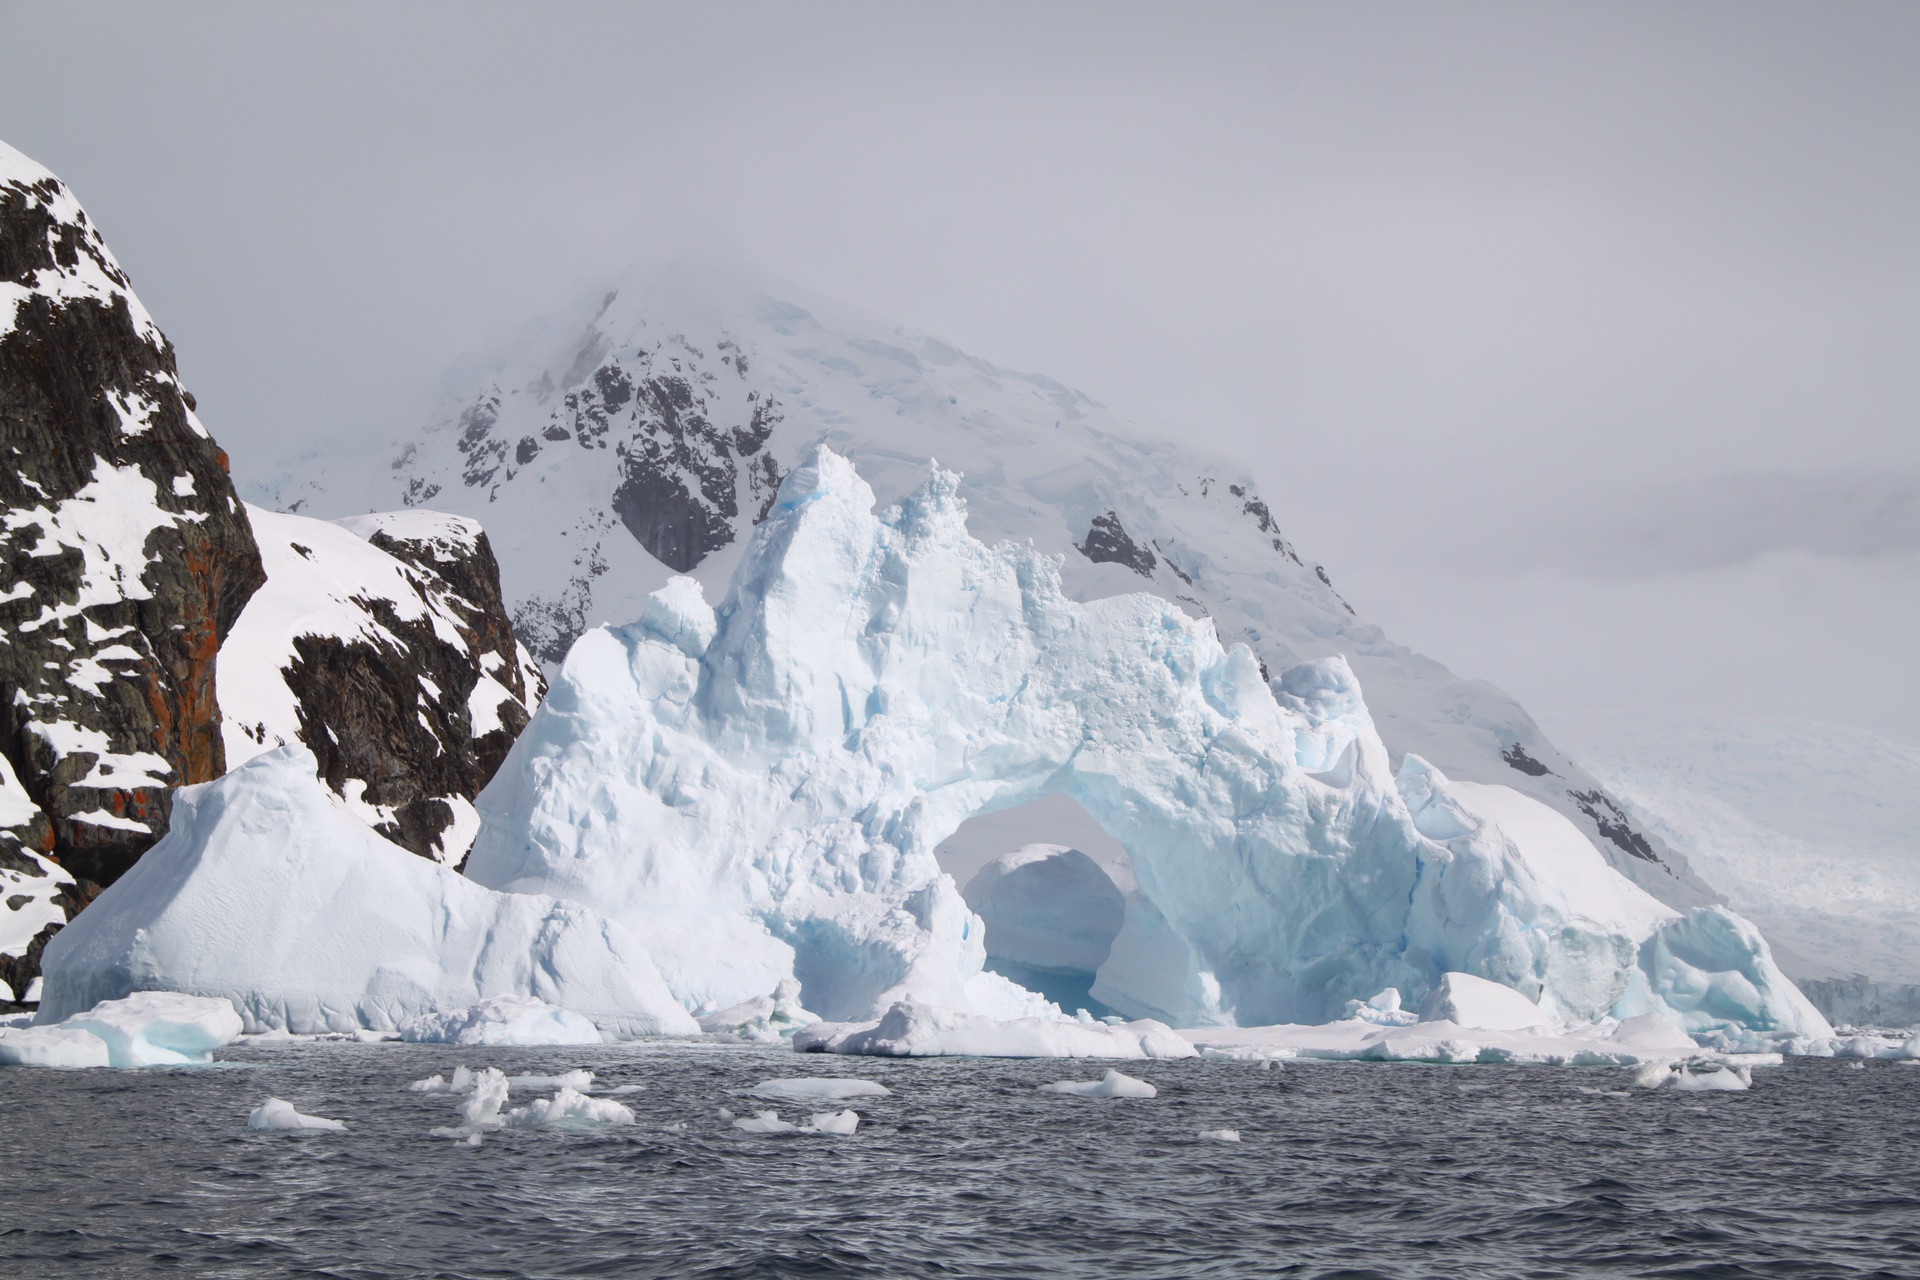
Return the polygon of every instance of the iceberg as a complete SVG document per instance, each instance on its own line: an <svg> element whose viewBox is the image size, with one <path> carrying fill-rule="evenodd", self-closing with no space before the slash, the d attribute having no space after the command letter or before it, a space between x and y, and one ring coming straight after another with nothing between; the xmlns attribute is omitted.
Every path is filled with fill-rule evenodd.
<svg viewBox="0 0 1920 1280"><path fill-rule="evenodd" d="M1679 914L1621 876L1564 815L1507 787L1455 782L1414 753L1394 771L1351 668L1337 655L1268 675L1245 645L1222 646L1211 622L1145 593L1076 602L1062 590L1059 561L1026 545L987 546L969 536L957 475L935 467L920 488L883 512L852 465L823 445L786 477L716 608L692 578L676 577L647 599L637 623L589 630L572 647L549 695L476 805L484 818L466 872L486 887L590 905L646 943L668 989L688 1009L739 1005L791 979L826 1024L795 1033L794 1046L848 1052L1139 1053L1057 1016L998 975L984 974L988 927L937 865L933 849L969 817L1061 793L1074 799L1127 850L1136 882L1091 993L1121 1014L1190 1026L1325 1023L1352 1001L1394 987L1417 1006L1453 972L1509 987L1555 1022L1582 1023L1659 1012L1692 1030L1823 1037L1832 1028L1779 971L1758 932L1721 907ZM1056 895L1039 922L1064 925L1054 963L1087 964L1112 916L1112 896L1094 884L1095 901ZM1009 944L1040 945L1043 927Z"/></svg>
<svg viewBox="0 0 1920 1280"><path fill-rule="evenodd" d="M401 1038L407 1042L491 1046L553 1046L603 1044L601 1031L588 1018L526 995L500 995L461 1009L417 1015L400 1026Z"/></svg>
<svg viewBox="0 0 1920 1280"><path fill-rule="evenodd" d="M229 1001L250 1033L277 1028L296 1033L395 1031L414 1017L470 1008L490 996L522 996L575 1012L610 1036L695 1033L697 1026L664 987L644 947L618 924L581 905L539 896L494 892L387 842L357 819L315 776L315 759L304 747L290 746L263 753L217 781L177 790L169 834L51 941L43 958L45 985L38 1021L47 1023L132 993L174 991Z"/></svg>
<svg viewBox="0 0 1920 1280"><path fill-rule="evenodd" d="M247 1128L258 1131L345 1131L347 1127L343 1121L302 1114L288 1101L272 1097L248 1115Z"/></svg>

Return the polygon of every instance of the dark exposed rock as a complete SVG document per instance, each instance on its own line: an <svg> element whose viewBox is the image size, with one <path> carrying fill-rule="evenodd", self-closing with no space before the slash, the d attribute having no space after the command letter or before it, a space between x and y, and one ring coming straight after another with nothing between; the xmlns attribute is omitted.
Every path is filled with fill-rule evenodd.
<svg viewBox="0 0 1920 1280"><path fill-rule="evenodd" d="M1502 753L1502 759L1512 768L1524 774L1534 777L1544 776L1552 772L1547 766L1529 755L1521 744L1516 741Z"/></svg>
<svg viewBox="0 0 1920 1280"><path fill-rule="evenodd" d="M537 666L516 641L500 593L498 567L487 539L475 522L418 510L362 517L336 524L256 510L254 521L271 576L260 596L262 622L244 615L224 659L277 670L291 701L254 679L223 686L224 709L250 751L297 739L315 753L321 778L384 836L417 854L451 863L463 856L474 827L470 801L493 776L545 689ZM276 619L295 619L291 635Z"/></svg>
<svg viewBox="0 0 1920 1280"><path fill-rule="evenodd" d="M1600 835L1631 856L1650 862L1660 861L1647 838L1633 828L1630 818L1612 797L1597 789L1568 793L1578 809L1593 822Z"/></svg>
<svg viewBox="0 0 1920 1280"><path fill-rule="evenodd" d="M73 902L118 877L166 829L171 787L216 778L225 768L214 663L223 639L263 578L260 557L227 473L227 460L197 420L178 379L173 348L148 317L98 233L63 184L16 153L0 146L0 280L25 294L0 295L0 525L0 751L46 822L17 824L3 841L14 857L43 853L80 880ZM27 957L15 956L9 971L18 976Z"/></svg>
<svg viewBox="0 0 1920 1280"><path fill-rule="evenodd" d="M1087 559L1096 563L1118 563L1145 577L1151 577L1157 562L1152 551L1134 542L1113 511L1109 510L1094 518L1085 539L1075 546Z"/></svg>

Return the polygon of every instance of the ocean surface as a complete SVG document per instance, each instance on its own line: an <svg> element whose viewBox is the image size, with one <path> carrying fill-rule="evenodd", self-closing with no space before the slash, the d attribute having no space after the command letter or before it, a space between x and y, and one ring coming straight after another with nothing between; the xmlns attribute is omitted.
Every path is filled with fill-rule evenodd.
<svg viewBox="0 0 1920 1280"><path fill-rule="evenodd" d="M1118 1064L1161 1090L1154 1100L1092 1100L1034 1092L1045 1081L1098 1078L1102 1065L1073 1061L877 1060L684 1045L493 1051L405 1045L267 1042L232 1046L215 1067L77 1072L0 1068L0 1277L1232 1277L1920 1277L1920 1066L1804 1060L1757 1071L1749 1093L1682 1094L1638 1090L1622 1069L1290 1063L1278 1070L1224 1061ZM408 1092L407 1082L463 1064L537 1075L590 1067L600 1087L632 1083L636 1126L586 1134L508 1129L472 1147L428 1132L456 1122L457 1098ZM854 1101L864 1120L854 1137L749 1135L720 1116L775 1106L788 1121L836 1107L762 1103L736 1093L768 1078L851 1075L884 1082L894 1096ZM346 1133L254 1133L246 1113L271 1095L351 1125ZM1239 1145L1198 1140L1201 1129L1238 1128Z"/></svg>

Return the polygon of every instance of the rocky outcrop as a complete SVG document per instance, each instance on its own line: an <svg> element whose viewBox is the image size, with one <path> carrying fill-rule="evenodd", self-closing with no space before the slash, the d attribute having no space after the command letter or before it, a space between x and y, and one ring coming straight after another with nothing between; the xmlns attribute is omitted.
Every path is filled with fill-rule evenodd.
<svg viewBox="0 0 1920 1280"><path fill-rule="evenodd" d="M5 825L0 955L23 959L5 919L27 909L44 912L49 895L18 890L19 883L72 876L65 901L82 901L121 873L167 829L170 787L217 778L226 768L214 680L218 648L264 574L248 521L228 478L227 459L194 415L194 399L181 387L173 352L75 198L54 175L0 143L0 449L8 463L0 469L0 746L20 798L40 815Z"/></svg>
<svg viewBox="0 0 1920 1280"><path fill-rule="evenodd" d="M478 823L471 801L495 772L545 690L538 666L514 638L501 595L497 565L487 538L474 521L419 510L367 516L336 523L251 509L269 578L236 625L222 656L219 690L229 759L234 766L266 750L297 741L315 753L321 779L381 835L421 856L454 865L464 856Z"/></svg>

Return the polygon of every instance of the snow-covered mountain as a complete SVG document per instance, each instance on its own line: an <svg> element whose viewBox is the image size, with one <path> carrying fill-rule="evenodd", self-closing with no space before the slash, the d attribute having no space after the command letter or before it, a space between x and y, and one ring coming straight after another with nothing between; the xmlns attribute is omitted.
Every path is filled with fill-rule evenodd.
<svg viewBox="0 0 1920 1280"><path fill-rule="evenodd" d="M0 1002L28 994L50 938L166 832L175 787L208 781L270 746L302 742L320 758L325 783L383 833L413 852L454 862L478 828L471 800L497 767L540 695L540 673L513 637L486 537L472 521L413 510L356 519L351 527L261 511L257 530L229 481L227 457L200 422L176 371L174 353L73 194L50 172L0 143L0 448L8 457L0 473Z"/></svg>
<svg viewBox="0 0 1920 1280"><path fill-rule="evenodd" d="M539 668L513 637L499 594L498 575L485 533L470 519L417 510L364 516L337 523L249 508L268 579L248 604L221 650L218 689L229 769L280 745L303 744L319 759L319 775L370 827L412 852L454 865L464 856L479 825L471 800L493 775L545 689Z"/></svg>
<svg viewBox="0 0 1920 1280"><path fill-rule="evenodd" d="M1393 756L1416 752L1458 779L1513 785L1571 818L1597 842L1613 865L1663 901L1685 909L1714 899L1683 857L1633 819L1604 786L1559 750L1511 697L1393 642L1342 600L1327 569L1301 553L1243 466L1133 424L1053 379L1002 369L926 335L824 303L797 304L720 277L631 281L607 296L590 320L496 360L482 385L390 450L389 465L368 467L360 447L334 454L312 449L251 490L270 506L328 516L422 504L478 518L492 538L518 634L552 671L586 626L636 619L647 596L675 572L688 572L717 594L727 581L749 530L766 515L780 480L820 441L851 458L885 504L917 486L931 458L959 472L974 535L1027 542L1063 558L1064 589L1081 601L1145 589L1215 622L1223 641L1248 643L1267 671L1341 654L1361 679ZM1205 424L1173 424L1189 438Z"/></svg>
<svg viewBox="0 0 1920 1280"><path fill-rule="evenodd" d="M215 778L225 768L214 680L217 649L262 576L260 560L221 452L195 416L193 399L180 384L173 353L77 200L53 174L0 142L0 468L0 796L0 978L17 987L31 983L40 949L65 916L123 871L165 830L172 786Z"/></svg>
<svg viewBox="0 0 1920 1280"><path fill-rule="evenodd" d="M1899 1027L1920 1024L1920 788L1920 749L1863 730L1815 722L1625 725L1576 725L1580 745L1610 788L1652 829L1688 850L1696 866L1738 909L1762 926L1784 967L1834 1020Z"/></svg>

